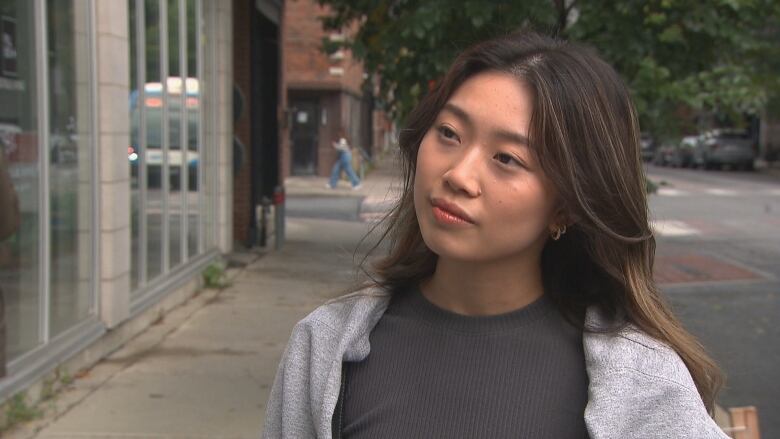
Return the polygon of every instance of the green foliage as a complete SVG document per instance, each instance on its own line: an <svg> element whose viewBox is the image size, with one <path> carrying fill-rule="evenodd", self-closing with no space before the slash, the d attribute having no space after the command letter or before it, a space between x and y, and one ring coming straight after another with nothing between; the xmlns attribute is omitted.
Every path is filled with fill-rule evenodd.
<svg viewBox="0 0 780 439"><path fill-rule="evenodd" d="M27 404L26 394L23 392L15 395L5 404L5 417L6 419L4 429L9 429L17 424L33 420L41 416L42 412L38 409Z"/></svg>
<svg viewBox="0 0 780 439"><path fill-rule="evenodd" d="M646 191L647 195L657 193L659 186L659 184L657 184L649 179L646 178Z"/></svg>
<svg viewBox="0 0 780 439"><path fill-rule="evenodd" d="M202 274L206 288L223 288L229 286L229 282L227 280L224 264L217 262L211 264L204 270Z"/></svg>
<svg viewBox="0 0 780 439"><path fill-rule="evenodd" d="M48 400L53 397L55 393L55 389L56 379L54 378L48 378L43 381L41 393L41 400Z"/></svg>
<svg viewBox="0 0 780 439"><path fill-rule="evenodd" d="M71 384L74 380L72 376L66 371L62 371L59 373L59 379L60 383L64 386L67 386Z"/></svg>
<svg viewBox="0 0 780 439"><path fill-rule="evenodd" d="M528 0L523 2L463 0L320 0L319 4L328 5L332 14L321 18L326 29L337 30L356 27L353 38L342 43L325 41L322 49L333 52L342 46L350 49L370 73L375 73L384 107L398 120L403 119L432 83L440 79L458 52L474 42L520 29L529 29L592 45L618 70L631 88L643 128L659 135L673 135L689 129L676 113L682 108L694 112L742 114L755 113L780 94L780 4L774 0L630 0L624 1Z"/></svg>

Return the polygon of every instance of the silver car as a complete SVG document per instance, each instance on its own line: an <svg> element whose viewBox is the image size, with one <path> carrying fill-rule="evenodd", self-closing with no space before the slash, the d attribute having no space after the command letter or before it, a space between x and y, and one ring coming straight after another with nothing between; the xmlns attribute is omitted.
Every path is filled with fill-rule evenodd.
<svg viewBox="0 0 780 439"><path fill-rule="evenodd" d="M701 135L693 151L693 162L694 166L710 169L721 168L725 166L746 170L753 170L755 154L753 138L745 131L730 129L715 129Z"/></svg>

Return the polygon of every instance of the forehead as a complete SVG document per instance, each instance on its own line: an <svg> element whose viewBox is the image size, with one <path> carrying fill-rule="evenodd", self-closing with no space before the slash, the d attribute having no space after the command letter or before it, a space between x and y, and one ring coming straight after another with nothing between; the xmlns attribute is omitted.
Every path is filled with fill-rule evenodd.
<svg viewBox="0 0 780 439"><path fill-rule="evenodd" d="M532 111L532 100L527 86L517 78L502 72L489 71L477 74L466 80L461 86L457 88L448 101L448 103L463 109L478 127L517 131L527 133Z"/></svg>

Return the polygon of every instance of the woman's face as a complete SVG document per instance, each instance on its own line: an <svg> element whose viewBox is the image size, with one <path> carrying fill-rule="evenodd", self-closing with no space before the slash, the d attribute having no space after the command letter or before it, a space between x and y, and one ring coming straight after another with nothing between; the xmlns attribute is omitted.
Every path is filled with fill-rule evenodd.
<svg viewBox="0 0 780 439"><path fill-rule="evenodd" d="M414 204L423 239L431 250L440 256L459 260L485 262L538 256L551 230L558 226L557 196L553 187L541 170L527 140L532 107L531 95L523 84L508 74L497 72L484 72L471 77L455 91L423 139L419 149L414 184Z"/></svg>

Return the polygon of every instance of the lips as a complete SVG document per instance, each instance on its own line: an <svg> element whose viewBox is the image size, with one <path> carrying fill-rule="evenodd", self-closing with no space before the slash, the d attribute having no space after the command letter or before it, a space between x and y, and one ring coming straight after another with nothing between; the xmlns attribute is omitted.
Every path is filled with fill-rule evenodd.
<svg viewBox="0 0 780 439"><path fill-rule="evenodd" d="M432 205L444 211L449 214L459 218L466 222L474 224L474 220L461 208L455 204L442 199L436 198L432 198L431 201Z"/></svg>

